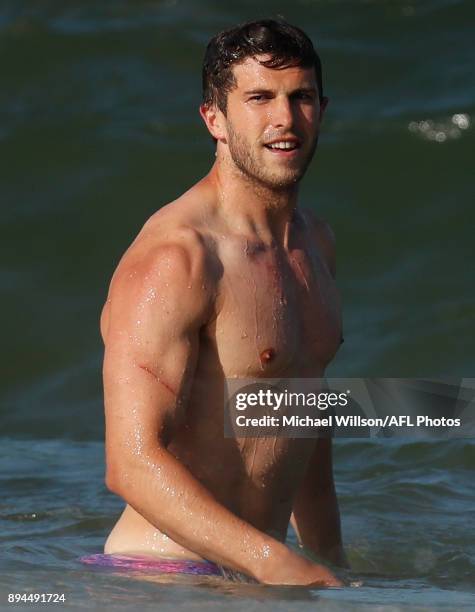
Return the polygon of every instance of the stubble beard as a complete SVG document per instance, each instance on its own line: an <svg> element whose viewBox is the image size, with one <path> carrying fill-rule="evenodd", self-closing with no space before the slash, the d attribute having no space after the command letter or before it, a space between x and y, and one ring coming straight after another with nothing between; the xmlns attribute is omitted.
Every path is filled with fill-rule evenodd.
<svg viewBox="0 0 475 612"><path fill-rule="evenodd" d="M259 164L254 153L251 145L247 142L243 136L235 131L232 125L228 120L227 124L229 152L232 160L239 171L243 174L245 178L257 188L269 190L275 192L282 193L294 191L300 181L303 177L313 157L317 147L318 141L318 134L316 134L311 146L305 158L300 162L298 166L293 167L281 168L279 172L274 172L263 164Z"/></svg>

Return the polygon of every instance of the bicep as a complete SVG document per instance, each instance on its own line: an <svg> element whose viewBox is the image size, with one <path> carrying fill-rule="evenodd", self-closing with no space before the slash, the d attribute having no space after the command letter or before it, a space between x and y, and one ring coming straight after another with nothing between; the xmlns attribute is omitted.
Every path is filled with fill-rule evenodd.
<svg viewBox="0 0 475 612"><path fill-rule="evenodd" d="M110 310L103 369L106 424L106 444L108 463L114 463L117 457L136 457L156 447L158 441L165 440L170 430L184 418L180 410L188 393L198 354L198 335L204 311L203 296L194 294L189 289L189 299L184 304L183 295L190 283L191 270L183 253L174 249L163 249L148 261L124 267L118 275L111 290Z"/></svg>

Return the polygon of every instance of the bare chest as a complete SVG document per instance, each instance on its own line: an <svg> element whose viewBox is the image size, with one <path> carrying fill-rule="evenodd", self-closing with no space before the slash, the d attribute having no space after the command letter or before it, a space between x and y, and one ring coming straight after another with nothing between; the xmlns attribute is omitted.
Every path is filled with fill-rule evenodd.
<svg viewBox="0 0 475 612"><path fill-rule="evenodd" d="M341 311L339 295L335 283L318 251L299 248L286 252L275 250L235 249L231 244L229 252L225 252L224 271L220 286L220 307L213 331L220 362L226 377L295 376L314 376L323 371L338 349L341 338Z"/></svg>

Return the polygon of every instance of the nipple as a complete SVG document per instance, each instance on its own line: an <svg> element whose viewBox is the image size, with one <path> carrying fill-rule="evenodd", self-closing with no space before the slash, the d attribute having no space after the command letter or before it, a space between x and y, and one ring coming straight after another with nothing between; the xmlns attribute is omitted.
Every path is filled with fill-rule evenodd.
<svg viewBox="0 0 475 612"><path fill-rule="evenodd" d="M270 362L274 359L275 355L275 351L272 347L268 349L264 350L260 355L261 364L264 365Z"/></svg>

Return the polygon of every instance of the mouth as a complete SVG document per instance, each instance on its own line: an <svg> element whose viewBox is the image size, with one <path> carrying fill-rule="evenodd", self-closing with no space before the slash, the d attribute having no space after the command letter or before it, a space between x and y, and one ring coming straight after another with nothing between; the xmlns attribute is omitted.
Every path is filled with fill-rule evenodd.
<svg viewBox="0 0 475 612"><path fill-rule="evenodd" d="M299 140L295 139L283 139L264 144L264 147L268 149L271 153L279 157L288 158L294 157L297 155L301 145Z"/></svg>

